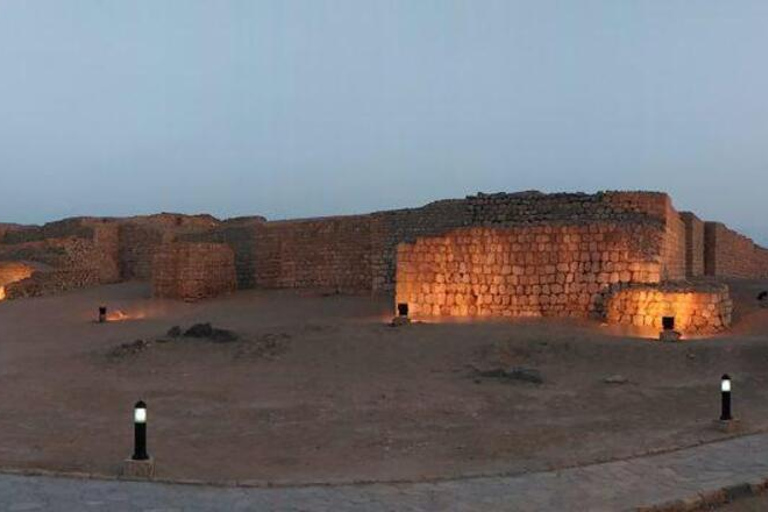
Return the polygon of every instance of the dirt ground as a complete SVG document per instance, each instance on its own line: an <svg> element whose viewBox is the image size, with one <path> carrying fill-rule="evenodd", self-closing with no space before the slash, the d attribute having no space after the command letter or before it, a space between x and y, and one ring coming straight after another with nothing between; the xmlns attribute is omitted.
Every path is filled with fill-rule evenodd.
<svg viewBox="0 0 768 512"><path fill-rule="evenodd" d="M250 291L198 304L151 300L147 285L125 283L51 297L0 303L0 466L115 474L132 447L132 405L141 398L149 404L149 449L158 461L158 477L276 484L389 480L413 480L552 469L688 446L726 437L711 426L719 414L719 379L724 372L733 376L734 408L747 433L768 428L768 309L757 308L755 297L768 283L740 283L733 289L739 316L732 332L717 338L668 345L636 338L593 322L552 320L414 324L397 328L388 326L392 299L310 293ZM202 321L239 334L238 341L216 343L199 339L170 338L164 334L173 326L188 327ZM520 366L540 371L544 383L481 376L483 371ZM101 302L128 315L126 320L100 324L92 322ZM139 339L151 342L135 353L114 349Z"/></svg>

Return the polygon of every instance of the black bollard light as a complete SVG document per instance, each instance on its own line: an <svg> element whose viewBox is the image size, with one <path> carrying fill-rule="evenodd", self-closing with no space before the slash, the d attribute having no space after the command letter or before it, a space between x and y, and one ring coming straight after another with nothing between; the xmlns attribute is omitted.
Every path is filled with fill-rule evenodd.
<svg viewBox="0 0 768 512"><path fill-rule="evenodd" d="M731 406L731 378L726 374L724 374L721 379L721 396L722 404L720 421L732 421Z"/></svg>
<svg viewBox="0 0 768 512"><path fill-rule="evenodd" d="M100 306L98 310L98 322L101 323L105 323L107 319L107 307L105 306Z"/></svg>
<svg viewBox="0 0 768 512"><path fill-rule="evenodd" d="M149 456L147 452L146 432L147 412L147 405L142 401L140 401L135 404L134 413L134 453L131 460L137 460L139 461L148 460Z"/></svg>

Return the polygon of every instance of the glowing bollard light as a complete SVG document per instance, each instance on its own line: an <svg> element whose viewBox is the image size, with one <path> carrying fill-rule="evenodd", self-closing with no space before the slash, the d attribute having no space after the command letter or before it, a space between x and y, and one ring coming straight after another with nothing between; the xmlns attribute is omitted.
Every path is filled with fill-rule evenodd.
<svg viewBox="0 0 768 512"><path fill-rule="evenodd" d="M148 460L146 436L147 409L146 404L142 401L140 401L135 404L134 413L134 453L132 457L133 460Z"/></svg>
<svg viewBox="0 0 768 512"><path fill-rule="evenodd" d="M393 319L390 325L395 326L399 326L406 325L410 323L409 312L409 307L407 303L398 303L396 307L396 315Z"/></svg>
<svg viewBox="0 0 768 512"><path fill-rule="evenodd" d="M726 374L724 374L721 379L721 412L720 421L729 421L733 420L731 409L731 378Z"/></svg>
<svg viewBox="0 0 768 512"><path fill-rule="evenodd" d="M147 451L147 407L145 402L139 400L134 407L134 449L133 454L130 458L125 460L123 466L123 475L132 478L153 478L155 471L155 466L154 459L150 457Z"/></svg>
<svg viewBox="0 0 768 512"><path fill-rule="evenodd" d="M732 381L729 375L725 374L721 376L721 383L720 387L721 391L721 414L719 420L716 421L716 427L721 431L727 433L731 433L735 432L739 429L740 425L739 419L733 417L732 412L732 398L731 394L732 388Z"/></svg>
<svg viewBox="0 0 768 512"><path fill-rule="evenodd" d="M100 306L98 309L98 322L101 323L105 323L107 320L107 307L105 306Z"/></svg>

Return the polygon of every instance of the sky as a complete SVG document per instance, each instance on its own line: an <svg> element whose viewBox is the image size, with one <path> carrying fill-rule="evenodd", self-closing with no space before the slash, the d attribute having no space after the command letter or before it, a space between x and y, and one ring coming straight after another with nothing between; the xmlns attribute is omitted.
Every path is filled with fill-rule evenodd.
<svg viewBox="0 0 768 512"><path fill-rule="evenodd" d="M729 225L768 245L766 198L768 187L768 2L707 0L504 1L484 0L250 0L246 1L142 0L0 0L0 222L39 223L75 215L128 215L157 212L210 213L219 217L260 214L272 219L354 213L421 205L433 200L477 193L537 189L543 191L658 190L670 193L676 207Z"/></svg>

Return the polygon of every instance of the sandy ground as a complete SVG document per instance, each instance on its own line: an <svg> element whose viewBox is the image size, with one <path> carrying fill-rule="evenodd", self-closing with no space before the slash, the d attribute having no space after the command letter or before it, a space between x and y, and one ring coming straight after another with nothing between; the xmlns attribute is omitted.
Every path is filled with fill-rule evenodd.
<svg viewBox="0 0 768 512"><path fill-rule="evenodd" d="M149 403L149 449L158 461L158 477L282 483L410 480L542 470L625 457L725 438L710 425L719 413L719 376L725 372L734 377L734 408L748 432L768 428L768 309L757 309L754 298L768 283L752 282L734 288L740 318L730 334L717 338L667 345L634 338L591 322L539 321L416 324L395 328L386 325L391 307L389 298L330 296L313 293L252 291L194 305L148 299L148 286L135 284L109 286L52 297L0 303L0 466L117 474L132 445L132 404L141 397ZM231 343L182 340L154 344L136 355L110 357L116 346L139 339L157 340L173 325L187 326L202 321L237 332L242 340ZM477 371L501 366L524 366L542 371L543 384L479 377ZM131 319L100 325L92 321L101 302L127 313ZM617 374L628 379L625 384L605 384L604 379Z"/></svg>

